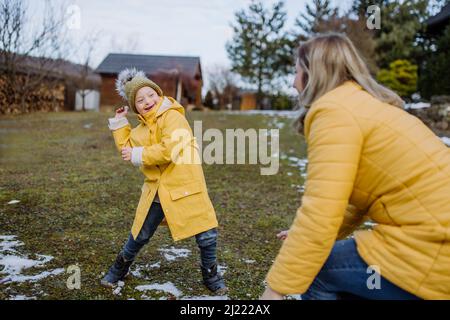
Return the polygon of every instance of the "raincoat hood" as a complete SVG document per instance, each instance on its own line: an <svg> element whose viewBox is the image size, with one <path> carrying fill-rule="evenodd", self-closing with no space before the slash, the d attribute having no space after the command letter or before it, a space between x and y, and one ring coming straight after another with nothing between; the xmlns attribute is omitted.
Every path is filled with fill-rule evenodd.
<svg viewBox="0 0 450 320"><path fill-rule="evenodd" d="M184 107L178 103L175 99L171 97L163 96L157 106L156 106L151 110L143 115L138 114L138 119L141 123L146 124L150 122L156 122L156 119L161 116L166 112L172 109L180 112L184 117L185 113Z"/></svg>

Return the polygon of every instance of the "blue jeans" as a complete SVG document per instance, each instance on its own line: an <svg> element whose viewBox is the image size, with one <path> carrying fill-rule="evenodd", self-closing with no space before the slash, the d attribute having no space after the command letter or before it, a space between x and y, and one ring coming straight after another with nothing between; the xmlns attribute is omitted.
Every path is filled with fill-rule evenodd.
<svg viewBox="0 0 450 320"><path fill-rule="evenodd" d="M153 202L142 228L136 239L130 234L126 243L123 249L124 258L127 260L134 260L136 256L142 247L147 244L153 235L157 228L164 218L164 214L160 203ZM207 231L200 233L195 236L197 244L200 250L201 260L202 267L210 268L216 264L217 231L216 227Z"/></svg>
<svg viewBox="0 0 450 320"><path fill-rule="evenodd" d="M328 258L308 290L302 296L302 300L331 300L354 299L370 299L393 300L417 300L419 298L395 285L384 278L377 273L364 262L357 252L356 243L354 239L349 239L336 242ZM381 275L384 270L380 270ZM378 283L375 279L379 279Z"/></svg>

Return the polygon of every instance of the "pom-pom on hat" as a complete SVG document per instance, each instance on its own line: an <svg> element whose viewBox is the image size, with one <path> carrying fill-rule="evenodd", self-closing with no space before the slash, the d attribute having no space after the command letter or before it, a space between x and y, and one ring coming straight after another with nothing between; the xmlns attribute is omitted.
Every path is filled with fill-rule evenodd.
<svg viewBox="0 0 450 320"><path fill-rule="evenodd" d="M129 104L135 113L139 113L138 112L135 106L135 97L138 90L146 86L150 87L156 91L159 96L163 97L163 92L161 88L155 83L146 77L145 73L134 68L130 69L126 69L120 72L116 81L116 90L121 97L128 101Z"/></svg>

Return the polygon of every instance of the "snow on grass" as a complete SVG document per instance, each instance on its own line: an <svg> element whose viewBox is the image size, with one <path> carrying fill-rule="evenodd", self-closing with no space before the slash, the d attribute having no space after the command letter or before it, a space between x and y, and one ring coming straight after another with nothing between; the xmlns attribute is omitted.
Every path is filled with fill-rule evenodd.
<svg viewBox="0 0 450 320"><path fill-rule="evenodd" d="M269 118L269 120L267 124L268 129L275 129L273 128L279 129L283 129L286 125L287 124L283 121L281 120L280 122L280 118L276 117L271 117L273 118Z"/></svg>
<svg viewBox="0 0 450 320"><path fill-rule="evenodd" d="M155 269L160 268L161 264L159 260L158 262L157 262L153 264L139 265L135 265L133 270L129 272L135 277L140 278L144 278L144 275L142 274L142 270L147 269Z"/></svg>
<svg viewBox="0 0 450 320"><path fill-rule="evenodd" d="M201 296L183 297L182 296L181 300L230 300L228 296L227 295L221 296L209 296L203 295Z"/></svg>
<svg viewBox="0 0 450 320"><path fill-rule="evenodd" d="M255 260L245 259L243 261L248 264L254 264L256 261Z"/></svg>
<svg viewBox="0 0 450 320"><path fill-rule="evenodd" d="M65 269L63 268L59 268L49 271L44 271L38 274L34 275L14 275L9 277L2 280L0 280L0 283L17 282L15 283L28 282L36 282L43 279L48 277L49 276L55 276L64 273Z"/></svg>
<svg viewBox="0 0 450 320"><path fill-rule="evenodd" d="M15 274L20 274L23 269L29 269L29 268L41 266L47 262L51 260L51 257L46 256L42 256L40 260L35 260L14 255L2 255L0 258L0 265L4 266L2 273Z"/></svg>
<svg viewBox="0 0 450 320"><path fill-rule="evenodd" d="M299 168L301 177L305 180L307 179L307 166L308 162L307 158L300 158L292 156L284 156L284 159L287 159L290 163L291 166ZM290 185L298 190L298 191L303 193L305 190L305 186L303 185L298 185L292 184L294 185Z"/></svg>
<svg viewBox="0 0 450 320"><path fill-rule="evenodd" d="M236 115L262 115L276 117L283 117L292 119L296 119L299 115L299 111L285 110L282 111L278 110L252 110L240 111L234 110L232 111L226 111L222 112L225 114Z"/></svg>
<svg viewBox="0 0 450 320"><path fill-rule="evenodd" d="M301 295L299 294L293 294L295 295L290 295L286 296L286 300L302 300Z"/></svg>
<svg viewBox="0 0 450 320"><path fill-rule="evenodd" d="M167 282L162 284L157 283L145 285L140 285L135 288L137 290L142 292L154 290L157 291L168 293L176 297L180 297L183 293L171 282Z"/></svg>
<svg viewBox="0 0 450 320"><path fill-rule="evenodd" d="M405 104L404 109L419 109L428 108L432 105L430 103L418 102L416 103L409 103Z"/></svg>
<svg viewBox="0 0 450 320"><path fill-rule="evenodd" d="M25 254L20 253L16 248L24 245L24 243L16 239L16 236L10 235L2 235L0 238L0 266L2 267L0 273L1 276L0 283L6 283L15 282L19 283L24 282L35 282L43 279L51 275L57 275L64 272L64 268L59 268L49 271L44 271L34 275L23 275L22 273L24 270L41 267L54 258L50 256L37 254L35 255L37 259L32 259Z"/></svg>
<svg viewBox="0 0 450 320"><path fill-rule="evenodd" d="M179 258L184 258L189 256L191 252L192 251L188 249L171 247L172 248L162 248L157 250L161 252L162 252L164 257L167 261L174 261Z"/></svg>
<svg viewBox="0 0 450 320"><path fill-rule="evenodd" d="M10 295L9 300L35 300L38 298L34 297L28 297L24 295L17 295L15 296L11 296Z"/></svg>
<svg viewBox="0 0 450 320"><path fill-rule="evenodd" d="M223 277L226 272L228 267L224 265L218 265L217 268L218 273Z"/></svg>
<svg viewBox="0 0 450 320"><path fill-rule="evenodd" d="M301 159L293 156L288 157L288 159L291 163L292 166L295 166L299 168L303 171L306 169L308 162L309 161L305 158Z"/></svg>
<svg viewBox="0 0 450 320"><path fill-rule="evenodd" d="M448 137L442 137L440 138L444 143L445 144L450 147L450 138Z"/></svg>
<svg viewBox="0 0 450 320"><path fill-rule="evenodd" d="M113 291L113 294L116 295L121 295L121 292L125 284L123 281L118 281L117 286Z"/></svg>
<svg viewBox="0 0 450 320"><path fill-rule="evenodd" d="M0 239L0 254L7 251L12 252L17 252L15 249L15 247L22 246L23 244L23 242L14 239L17 237L13 235L6 236L1 234Z"/></svg>

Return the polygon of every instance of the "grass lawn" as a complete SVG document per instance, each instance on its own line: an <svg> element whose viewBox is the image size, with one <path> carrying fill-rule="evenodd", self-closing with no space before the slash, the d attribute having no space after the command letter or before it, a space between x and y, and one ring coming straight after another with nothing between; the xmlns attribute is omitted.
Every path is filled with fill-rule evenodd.
<svg viewBox="0 0 450 320"><path fill-rule="evenodd" d="M109 113L38 113L20 116L0 116L0 262L0 299L35 297L41 299L147 299L199 297L210 294L201 284L201 275L198 265L199 257L194 238L174 243L166 227L160 227L150 242L141 252L132 268L134 275L117 292L100 286L99 281L124 243L131 227L143 180L141 173L129 163L124 163L115 148L107 123ZM228 295L229 299L256 299L263 291L263 280L281 244L275 237L276 232L289 227L301 200L300 186L304 183L302 173L296 161L305 157L306 149L303 138L295 133L290 124L292 120L286 117L257 114L248 115L240 114L191 112L187 116L190 122L203 120L203 130L210 128L280 128L280 168L277 175L260 176L260 165L203 165L209 192L220 223L218 250L219 263L230 291ZM70 265L78 265L81 271L81 289L67 289L66 282L71 273L66 271ZM163 250L172 248L189 250L186 255L172 260L164 256ZM139 285L159 284L176 290L139 290ZM22 263L23 268L14 270L6 268L5 259ZM7 275L12 273L19 277L8 280ZM129 118L133 124L137 123L135 116ZM33 261L39 261L32 267L26 267ZM55 273L45 276L45 271ZM9 204L12 199L20 202Z"/></svg>

